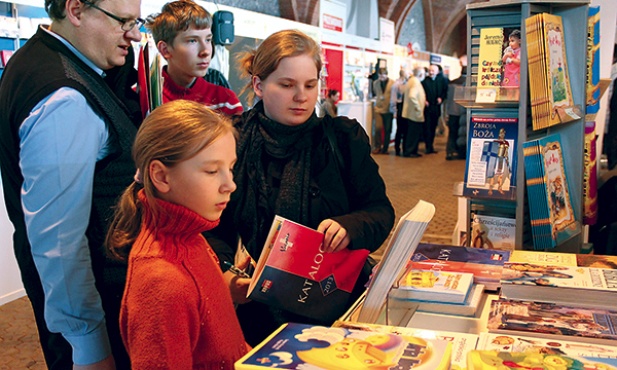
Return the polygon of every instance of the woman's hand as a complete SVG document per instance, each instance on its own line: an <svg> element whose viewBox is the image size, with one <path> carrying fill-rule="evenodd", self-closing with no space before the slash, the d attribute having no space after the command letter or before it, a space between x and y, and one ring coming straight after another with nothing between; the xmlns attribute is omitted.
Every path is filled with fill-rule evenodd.
<svg viewBox="0 0 617 370"><path fill-rule="evenodd" d="M337 222L331 219L326 219L319 224L317 230L324 233L323 251L328 252L336 252L341 250L347 248L350 243L350 238L345 228L344 228Z"/></svg>
<svg viewBox="0 0 617 370"><path fill-rule="evenodd" d="M223 273L223 277L229 288L231 293L232 301L236 304L241 304L246 303L251 300L246 297L251 278L243 278L229 270L227 271ZM236 266L238 269L245 270L248 266L250 262L250 257L247 256L245 260Z"/></svg>

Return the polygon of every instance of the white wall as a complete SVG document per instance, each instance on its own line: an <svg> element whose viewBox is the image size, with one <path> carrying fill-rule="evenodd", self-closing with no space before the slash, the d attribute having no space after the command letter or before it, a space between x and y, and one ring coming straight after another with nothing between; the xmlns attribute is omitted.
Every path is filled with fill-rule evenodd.
<svg viewBox="0 0 617 370"><path fill-rule="evenodd" d="M2 187L0 185L0 306L25 295L16 261L14 256L12 236L14 229L8 218L4 198Z"/></svg>

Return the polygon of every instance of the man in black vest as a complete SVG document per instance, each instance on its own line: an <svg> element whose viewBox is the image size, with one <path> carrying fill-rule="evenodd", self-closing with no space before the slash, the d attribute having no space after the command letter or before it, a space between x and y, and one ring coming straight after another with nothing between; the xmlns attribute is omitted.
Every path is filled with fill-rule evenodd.
<svg viewBox="0 0 617 370"><path fill-rule="evenodd" d="M44 355L49 369L126 369L130 367L119 333L118 317L127 266L107 259L103 245L107 224L117 197L132 180L135 169L131 157L131 147L136 131L131 110L123 100L128 92L122 81L127 74L118 72L131 51L131 41L140 41L140 0L45 0L45 8L53 23L48 27L41 27L33 37L13 55L5 70L0 83L0 166L7 210L15 229L13 239L15 252L25 289L32 304ZM105 82L106 70L113 77Z"/></svg>

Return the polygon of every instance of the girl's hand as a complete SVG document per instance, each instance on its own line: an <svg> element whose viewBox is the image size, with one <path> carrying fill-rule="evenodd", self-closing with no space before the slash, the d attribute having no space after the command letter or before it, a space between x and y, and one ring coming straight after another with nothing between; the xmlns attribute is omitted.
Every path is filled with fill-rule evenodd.
<svg viewBox="0 0 617 370"><path fill-rule="evenodd" d="M345 228L344 228L337 222L331 219L326 219L319 224L317 230L324 233L323 251L328 252L336 252L346 248L350 243L350 238Z"/></svg>
<svg viewBox="0 0 617 370"><path fill-rule="evenodd" d="M246 296L251 279L241 277L229 270L223 273L223 277L229 288L231 293L232 301L236 304L241 304L246 303L250 301ZM247 256L245 260L236 266L237 267L242 270L245 270L248 266L250 262L250 257Z"/></svg>

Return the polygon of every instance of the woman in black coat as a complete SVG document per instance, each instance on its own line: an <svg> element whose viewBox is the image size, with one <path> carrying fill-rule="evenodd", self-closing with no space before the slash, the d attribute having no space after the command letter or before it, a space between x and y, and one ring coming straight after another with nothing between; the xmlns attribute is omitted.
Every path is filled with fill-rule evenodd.
<svg viewBox="0 0 617 370"><path fill-rule="evenodd" d="M378 166L371 157L368 137L358 122L344 117L317 118L314 109L319 92L320 50L314 40L299 31L287 30L270 35L256 50L247 53L240 60L251 81L250 85L260 102L235 120L238 131L237 152L238 160L234 168L234 177L237 187L222 217L220 226L208 238L222 263L226 261L233 262L239 236L247 251L256 261L259 257L274 217L278 215L324 232L324 251L333 252L346 248L376 251L387 238L394 222L394 210L386 194L384 182L378 172ZM297 322L331 324L327 322L319 322L255 302L239 304L237 311L247 342L252 345L257 344L284 322ZM229 283L233 295L237 303L242 303L249 279L237 279ZM368 275L368 270L358 280L350 305L362 291Z"/></svg>

